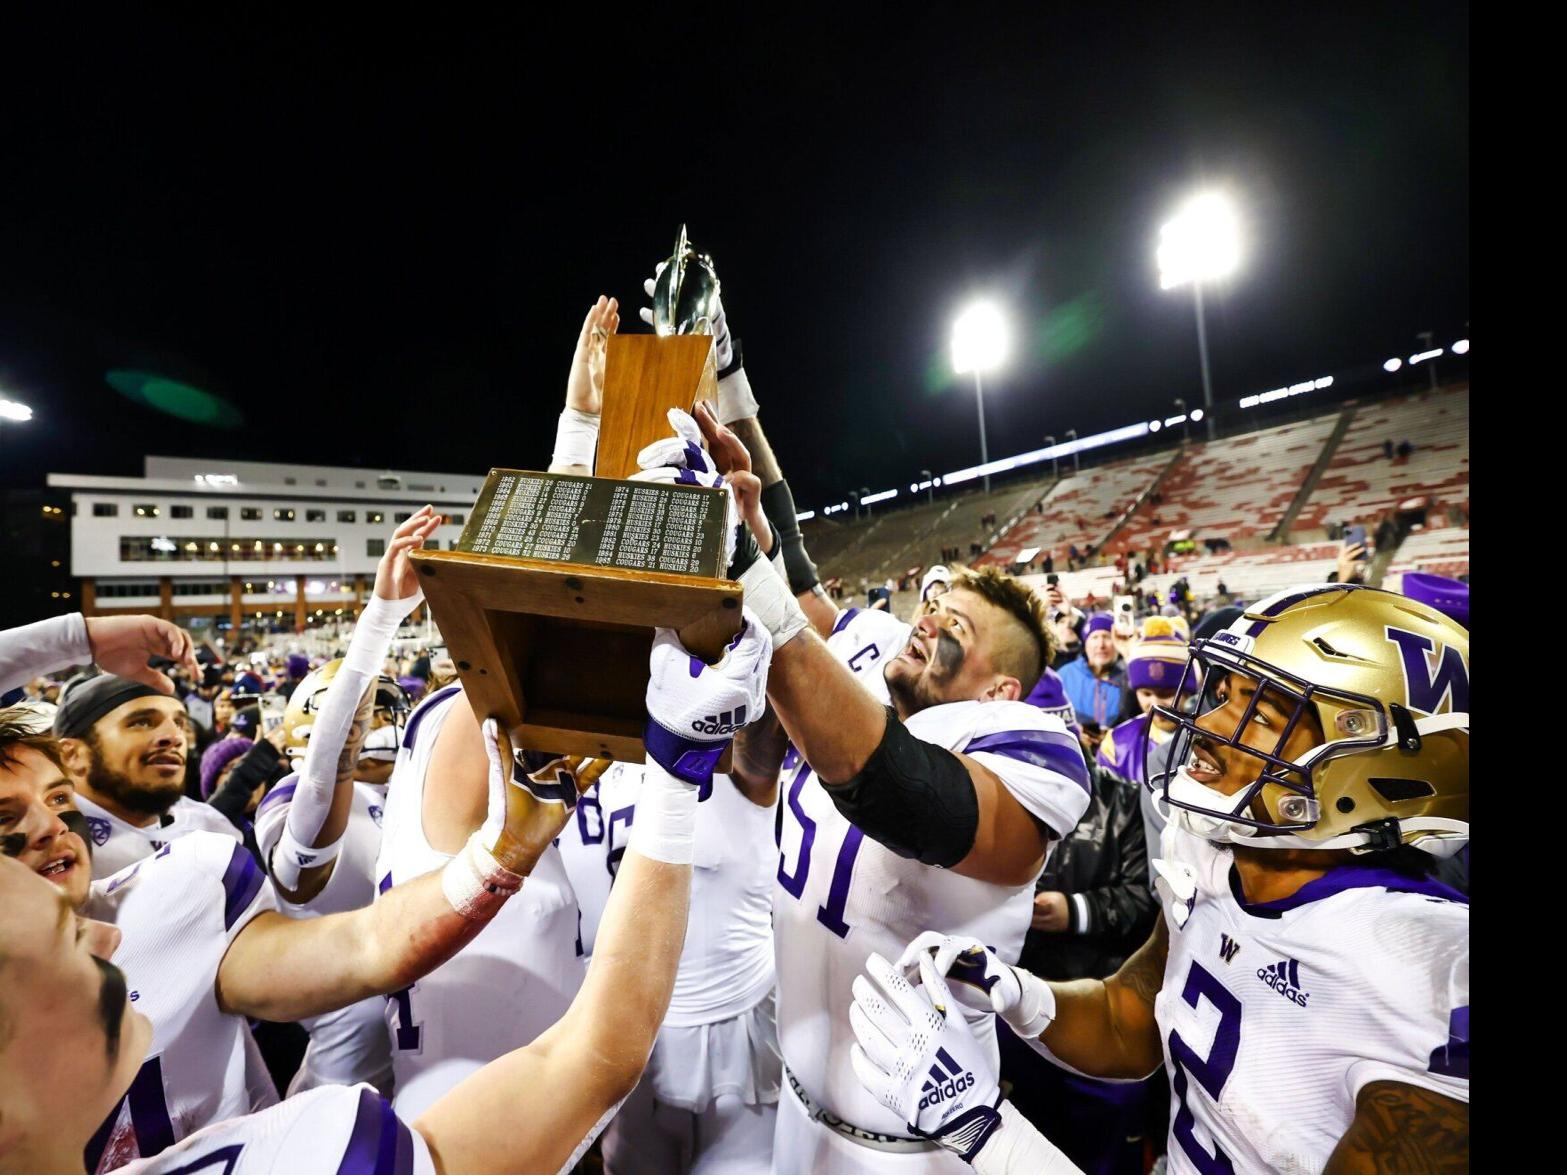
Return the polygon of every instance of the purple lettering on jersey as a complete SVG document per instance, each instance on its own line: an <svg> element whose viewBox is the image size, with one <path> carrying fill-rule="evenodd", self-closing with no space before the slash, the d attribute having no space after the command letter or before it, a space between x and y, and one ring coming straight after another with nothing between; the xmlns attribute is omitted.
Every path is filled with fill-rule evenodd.
<svg viewBox="0 0 1567 1175"><path fill-rule="evenodd" d="M264 878L254 859L242 843L235 843L222 882L225 893L224 924L228 931L254 900L262 887Z"/></svg>
<svg viewBox="0 0 1567 1175"><path fill-rule="evenodd" d="M392 876L390 872L384 876L378 884L377 890L378 894L383 894L392 888Z"/></svg>
<svg viewBox="0 0 1567 1175"><path fill-rule="evenodd" d="M275 787L263 798L258 807L256 813L257 818L284 803L291 801L297 787L297 782L292 783L282 783Z"/></svg>
<svg viewBox="0 0 1567 1175"><path fill-rule="evenodd" d="M1215 1141L1214 1154L1209 1154L1194 1134L1195 1116L1188 1103L1188 1074L1194 1078L1215 1104L1219 1102L1222 1090L1233 1070L1237 1058L1243 1005L1218 979L1193 959L1181 996L1182 1000L1195 1010L1205 998L1220 1014L1208 1057L1202 1058L1183 1039L1178 1031L1172 1030L1168 1037L1168 1053L1173 1071L1172 1089L1179 1107L1172 1123L1172 1135L1201 1175L1233 1175L1234 1165Z"/></svg>
<svg viewBox="0 0 1567 1175"><path fill-rule="evenodd" d="M338 1169L338 1175L408 1175L412 1170L413 1148L408 1129L396 1116L389 1103L369 1089L361 1090L355 1123Z"/></svg>
<svg viewBox="0 0 1567 1175"><path fill-rule="evenodd" d="M786 799L786 809L795 816L801 831L801 842L796 868L791 875L787 867L781 850L777 878L778 883L796 899L800 899L804 890L809 870L811 853L816 833L816 823L804 811L800 803L800 793L812 770L808 764L802 764L790 786Z"/></svg>
<svg viewBox="0 0 1567 1175"><path fill-rule="evenodd" d="M1059 732L1038 730L1018 730L993 733L974 740L961 750L965 754L984 752L996 754L1050 770L1078 785L1087 793L1090 789L1087 766L1079 743L1071 735Z"/></svg>
<svg viewBox="0 0 1567 1175"><path fill-rule="evenodd" d="M1450 1012L1449 1037L1446 1043L1433 1050L1430 1056L1429 1069L1432 1073L1468 1081L1469 1074L1469 1006L1465 1005Z"/></svg>
<svg viewBox="0 0 1567 1175"><path fill-rule="evenodd" d="M840 938L846 938L851 929L844 919L855 861L863 840L863 831L856 826L850 825L839 851L830 883L828 901L817 910L817 920Z"/></svg>
<svg viewBox="0 0 1567 1175"><path fill-rule="evenodd" d="M441 699L450 697L460 689L460 685L452 685L437 691L420 706L409 719L403 738L402 749L413 750L417 735L424 720L437 706Z"/></svg>
<svg viewBox="0 0 1567 1175"><path fill-rule="evenodd" d="M1460 650L1452 646L1438 647L1434 641L1422 635L1388 626L1385 630L1387 640L1396 645L1399 650L1410 708L1427 714L1437 714L1445 701L1449 702L1454 713L1469 713L1469 673ZM1437 664L1433 670L1429 654L1437 652Z"/></svg>
<svg viewBox="0 0 1567 1175"><path fill-rule="evenodd" d="M128 1114L136 1145L136 1154L143 1158L157 1155L175 1143L173 1126L169 1115L161 1068L161 1056L154 1056L145 1062L138 1071L128 1091L115 1105L88 1143L84 1156L87 1172L96 1171L120 1118L121 1106L128 1106Z"/></svg>

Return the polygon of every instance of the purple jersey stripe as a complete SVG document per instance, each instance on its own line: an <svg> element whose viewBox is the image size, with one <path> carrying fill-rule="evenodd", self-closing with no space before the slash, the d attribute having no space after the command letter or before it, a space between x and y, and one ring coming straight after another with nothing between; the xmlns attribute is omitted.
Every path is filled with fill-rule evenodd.
<svg viewBox="0 0 1567 1175"><path fill-rule="evenodd" d="M1278 600L1260 615L1272 617L1297 603L1327 591L1341 590L1341 586L1351 585L1329 585L1327 586L1316 586L1309 589L1292 593ZM1264 620L1257 620L1250 625L1246 635L1253 637L1259 636L1267 627L1268 622Z"/></svg>
<svg viewBox="0 0 1567 1175"><path fill-rule="evenodd" d="M338 1168L338 1175L407 1175L412 1170L413 1148L408 1129L397 1117L389 1103L367 1088L361 1091L357 1108L355 1122Z"/></svg>
<svg viewBox="0 0 1567 1175"><path fill-rule="evenodd" d="M988 752L1045 768L1065 777L1089 793L1090 787L1087 765L1079 743L1069 735L1041 730L1020 730L994 733L974 740L961 749L963 753Z"/></svg>
<svg viewBox="0 0 1567 1175"><path fill-rule="evenodd" d="M853 619L857 614L860 609L851 607L843 612L835 623L833 630L831 635L835 635L846 627Z"/></svg>
<svg viewBox="0 0 1567 1175"><path fill-rule="evenodd" d="M1430 1054L1429 1068L1432 1073L1469 1080L1469 1005L1452 1010L1450 1015L1449 1040Z"/></svg>
<svg viewBox="0 0 1567 1175"><path fill-rule="evenodd" d="M296 790L298 777L296 773L292 773L270 791L266 795L258 806L256 814L258 818L264 813L290 801Z"/></svg>
<svg viewBox="0 0 1567 1175"><path fill-rule="evenodd" d="M403 737L402 748L413 750L417 734L424 719L442 700L455 694L461 687L457 685L451 685L437 691L418 708L409 720Z"/></svg>
<svg viewBox="0 0 1567 1175"><path fill-rule="evenodd" d="M1255 916L1277 917L1284 912L1357 888L1383 888L1391 892L1412 893L1435 899L1468 905L1468 897L1430 875L1420 876L1383 867L1346 865L1335 868L1323 876L1307 883L1288 897L1269 902L1247 903L1232 865L1231 888L1243 910Z"/></svg>
<svg viewBox="0 0 1567 1175"><path fill-rule="evenodd" d="M222 882L225 893L224 921L226 930L231 929L237 920L251 904L262 887L264 877L255 861L243 844L235 843Z"/></svg>

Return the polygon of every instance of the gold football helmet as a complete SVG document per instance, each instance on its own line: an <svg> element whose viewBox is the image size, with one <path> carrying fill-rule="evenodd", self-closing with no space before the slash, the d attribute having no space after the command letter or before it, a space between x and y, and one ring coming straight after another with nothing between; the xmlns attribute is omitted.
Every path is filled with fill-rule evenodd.
<svg viewBox="0 0 1567 1175"><path fill-rule="evenodd" d="M326 663L301 680L290 696L283 722L285 734L284 753L292 760L302 760L306 753L311 732L326 696L327 690L343 663L340 657ZM393 758L410 710L407 694L395 679L382 674L373 685L374 694L372 720L361 757L384 757L378 745L389 740ZM376 737L383 729L390 732L390 740Z"/></svg>
<svg viewBox="0 0 1567 1175"><path fill-rule="evenodd" d="M1290 589L1253 606L1228 628L1193 645L1188 673L1201 670L1203 690L1193 715L1159 707L1159 713L1178 724L1165 771L1145 766L1145 785L1169 804L1188 827L1209 839L1265 847L1383 851L1406 845L1446 858L1468 842L1469 709L1469 631L1431 607L1391 592L1351 585L1326 584ZM1188 775L1194 743L1257 760L1257 777L1228 796ZM1258 749L1258 704L1289 716L1271 749ZM1289 759L1284 751L1293 733L1314 719L1324 740ZM1233 729L1215 729L1217 713L1233 695L1240 710Z"/></svg>

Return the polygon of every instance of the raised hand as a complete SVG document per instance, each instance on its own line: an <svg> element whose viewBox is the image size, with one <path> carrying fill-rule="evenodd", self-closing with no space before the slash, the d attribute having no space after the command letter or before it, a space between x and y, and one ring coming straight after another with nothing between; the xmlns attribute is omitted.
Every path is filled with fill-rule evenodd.
<svg viewBox="0 0 1567 1175"><path fill-rule="evenodd" d="M710 783L715 764L737 731L760 716L765 705L767 675L774 646L769 632L747 608L740 629L716 665L707 665L689 653L672 629L657 628L650 656L650 677L645 699L648 713L645 741L648 756L674 777L699 786Z"/></svg>
<svg viewBox="0 0 1567 1175"><path fill-rule="evenodd" d="M489 765L488 815L480 831L484 846L501 866L514 874L527 875L563 828L581 793L597 781L610 764L610 759L579 756L554 757L541 764L526 765L517 763L507 739L494 719L487 719L482 726Z"/></svg>
<svg viewBox="0 0 1567 1175"><path fill-rule="evenodd" d="M604 374L604 360L608 334L616 333L620 321L618 300L600 295L585 317L577 342L567 382L565 406L595 416L601 414Z"/></svg>
<svg viewBox="0 0 1567 1175"><path fill-rule="evenodd" d="M410 600L422 594L416 571L409 556L411 552L422 548L425 542L444 521L444 517L434 512L433 507L427 504L397 527L377 567L374 588L375 596L387 600Z"/></svg>
<svg viewBox="0 0 1567 1175"><path fill-rule="evenodd" d="M107 672L138 681L171 696L175 689L169 677L146 664L151 656L164 657L174 662L192 680L200 682L202 671L194 656L193 644L188 633L170 622L148 615L86 618L85 624L94 663Z"/></svg>

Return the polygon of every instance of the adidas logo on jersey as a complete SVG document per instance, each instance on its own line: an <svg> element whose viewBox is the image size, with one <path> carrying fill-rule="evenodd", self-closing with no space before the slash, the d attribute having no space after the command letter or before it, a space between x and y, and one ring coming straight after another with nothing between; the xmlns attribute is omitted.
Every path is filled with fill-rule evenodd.
<svg viewBox="0 0 1567 1175"><path fill-rule="evenodd" d="M964 1070L945 1050L938 1048L936 1061L930 1068L928 1077L922 1087L922 1094L919 1106L922 1110L930 1106L939 1104L957 1096L975 1084L975 1074Z"/></svg>
<svg viewBox="0 0 1567 1175"><path fill-rule="evenodd" d="M1303 992L1300 987L1298 960L1286 959L1286 960L1259 968L1256 973L1257 977L1272 989L1301 1007L1305 1007L1309 998L1309 993Z"/></svg>
<svg viewBox="0 0 1567 1175"><path fill-rule="evenodd" d="M744 704L731 711L727 710L717 715L711 715L695 720L691 726L696 733L707 735L732 735L746 724L747 708Z"/></svg>

